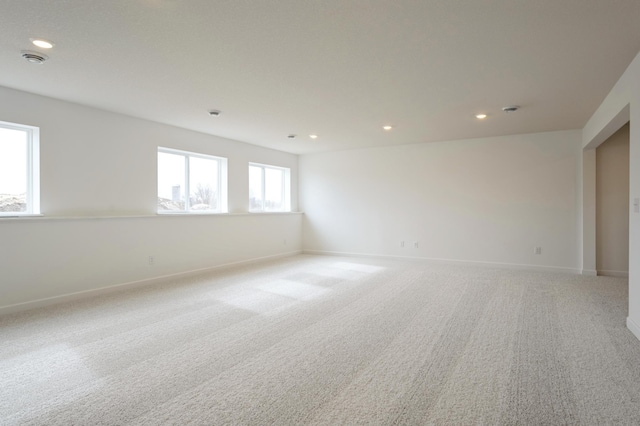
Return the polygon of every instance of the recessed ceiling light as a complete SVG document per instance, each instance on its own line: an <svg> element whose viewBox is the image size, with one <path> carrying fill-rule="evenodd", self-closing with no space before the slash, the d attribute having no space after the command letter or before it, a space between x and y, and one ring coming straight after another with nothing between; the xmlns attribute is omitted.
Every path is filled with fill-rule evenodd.
<svg viewBox="0 0 640 426"><path fill-rule="evenodd" d="M385 125L384 127L383 125L383 129L387 131L391 130L393 127L389 125Z"/></svg>
<svg viewBox="0 0 640 426"><path fill-rule="evenodd" d="M31 39L32 44L33 44L38 47L45 49L50 49L55 45L51 42L43 39Z"/></svg>
<svg viewBox="0 0 640 426"><path fill-rule="evenodd" d="M312 139L317 139L318 137L318 135L314 134L312 134L308 136Z"/></svg>
<svg viewBox="0 0 640 426"><path fill-rule="evenodd" d="M487 115L485 114L477 114L475 117L478 119L483 119L487 117Z"/></svg>
<svg viewBox="0 0 640 426"><path fill-rule="evenodd" d="M297 135L293 134L290 134L286 137L290 139L295 139Z"/></svg>
<svg viewBox="0 0 640 426"><path fill-rule="evenodd" d="M210 116L212 116L216 117L221 115L221 111L219 110L209 110L208 112Z"/></svg>

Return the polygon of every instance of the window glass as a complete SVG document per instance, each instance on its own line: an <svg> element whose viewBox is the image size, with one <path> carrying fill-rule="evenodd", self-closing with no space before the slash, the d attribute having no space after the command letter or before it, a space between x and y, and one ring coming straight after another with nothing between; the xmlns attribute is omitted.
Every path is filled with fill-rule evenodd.
<svg viewBox="0 0 640 426"><path fill-rule="evenodd" d="M182 211L186 210L185 197L185 156L162 152L158 152L158 211Z"/></svg>
<svg viewBox="0 0 640 426"><path fill-rule="evenodd" d="M212 212L216 213L225 212L227 208L226 193L226 159L224 158L163 148L158 148L158 212Z"/></svg>
<svg viewBox="0 0 640 426"><path fill-rule="evenodd" d="M290 169L280 167L250 163L249 166L249 207L251 212L290 211Z"/></svg>
<svg viewBox="0 0 640 426"><path fill-rule="evenodd" d="M283 176L283 170L270 168L265 168L265 211L283 211L283 205L284 189L283 184L284 183Z"/></svg>
<svg viewBox="0 0 640 426"><path fill-rule="evenodd" d="M189 170L190 194L190 204L192 210L218 210L218 161L196 157L189 158L190 166Z"/></svg>
<svg viewBox="0 0 640 426"><path fill-rule="evenodd" d="M0 122L0 214L39 214L39 190L38 145L38 128L10 123Z"/></svg>
<svg viewBox="0 0 640 426"><path fill-rule="evenodd" d="M250 200L250 211L263 211L263 200L262 191L263 186L262 169L261 167L254 166L250 166L249 169Z"/></svg>

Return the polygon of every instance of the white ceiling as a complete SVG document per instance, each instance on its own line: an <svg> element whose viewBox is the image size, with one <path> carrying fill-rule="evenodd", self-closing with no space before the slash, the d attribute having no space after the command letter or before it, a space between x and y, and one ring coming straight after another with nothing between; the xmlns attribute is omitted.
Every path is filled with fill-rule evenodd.
<svg viewBox="0 0 640 426"><path fill-rule="evenodd" d="M640 49L640 0L627 0L131 0L0 0L0 85L299 154L332 150L581 128ZM21 49L38 50L28 40L34 37L44 37L56 43L46 64L33 65L21 58ZM521 111L511 114L501 113L501 106L520 104ZM209 117L207 109L222 109L220 118ZM490 115L484 122L474 118L480 111ZM386 123L395 127L390 133L381 129ZM307 136L312 133L320 135L315 142ZM294 141L285 137L291 133L299 135Z"/></svg>

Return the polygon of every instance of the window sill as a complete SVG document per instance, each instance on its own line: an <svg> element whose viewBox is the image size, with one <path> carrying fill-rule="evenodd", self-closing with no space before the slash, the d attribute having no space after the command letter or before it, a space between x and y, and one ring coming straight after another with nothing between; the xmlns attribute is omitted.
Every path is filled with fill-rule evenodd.
<svg viewBox="0 0 640 426"><path fill-rule="evenodd" d="M300 212L286 211L250 211L246 214L285 214L298 213Z"/></svg>
<svg viewBox="0 0 640 426"><path fill-rule="evenodd" d="M209 212L205 211L199 212L172 211L158 211L157 214L163 216L163 215L167 215L172 216L170 215L183 216L209 216L222 215L229 214L225 212Z"/></svg>
<svg viewBox="0 0 640 426"><path fill-rule="evenodd" d="M251 212L219 213L182 213L178 212L174 213L162 213L158 212L156 216L177 216L181 217L198 216L241 216L264 215L298 215L303 214L303 212L289 211L287 212Z"/></svg>
<svg viewBox="0 0 640 426"><path fill-rule="evenodd" d="M166 218L171 217L175 218L179 217L183 218L194 217L204 218L205 217L224 217L280 215L302 215L304 212L261 212L259 213L239 212L237 213L221 213L199 214L161 214L149 215L95 216L45 216L44 214L18 215L0 215L0 223L20 222L43 221L80 221L103 220L118 220L141 219Z"/></svg>
<svg viewBox="0 0 640 426"><path fill-rule="evenodd" d="M0 220L3 219L17 219L35 217L42 217L45 215L41 214L13 213L2 213L4 214L0 214Z"/></svg>

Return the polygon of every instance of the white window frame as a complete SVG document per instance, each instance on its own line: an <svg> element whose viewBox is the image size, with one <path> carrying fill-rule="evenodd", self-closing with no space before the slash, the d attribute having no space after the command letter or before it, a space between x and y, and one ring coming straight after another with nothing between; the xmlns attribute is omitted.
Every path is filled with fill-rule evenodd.
<svg viewBox="0 0 640 426"><path fill-rule="evenodd" d="M253 209L249 206L251 213L291 212L290 168L276 166L258 163L249 162L248 172L250 167L257 167L261 169L262 179L261 198L262 204L260 209ZM283 210L265 210L265 169L271 169L278 170L283 172L283 182L282 186L283 202Z"/></svg>
<svg viewBox="0 0 640 426"><path fill-rule="evenodd" d="M8 122L0 121L0 127L7 129L22 131L26 133L27 137L26 174L27 172L26 183L26 211L22 212L0 212L0 216L17 216L40 215L40 143L40 133L38 127Z"/></svg>
<svg viewBox="0 0 640 426"><path fill-rule="evenodd" d="M164 210L157 210L157 214L221 214L228 213L227 186L227 158L164 147L159 146L156 153L165 153L184 157L185 165L184 171L185 175L184 179L185 183L185 209L180 211ZM189 158L201 158L218 162L218 182L219 206L217 210L191 210L190 207L190 181ZM156 179L158 178L159 170L157 170Z"/></svg>

